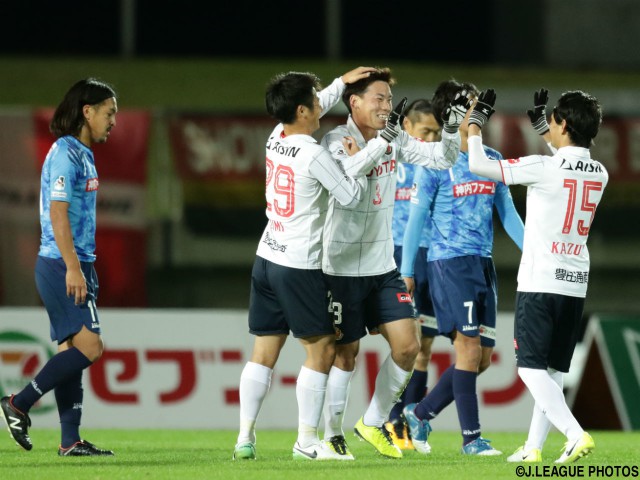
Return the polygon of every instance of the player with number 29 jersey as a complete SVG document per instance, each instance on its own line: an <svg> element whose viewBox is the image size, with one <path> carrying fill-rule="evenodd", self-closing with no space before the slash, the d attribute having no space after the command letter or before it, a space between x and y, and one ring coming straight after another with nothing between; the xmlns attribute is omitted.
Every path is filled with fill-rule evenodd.
<svg viewBox="0 0 640 480"><path fill-rule="evenodd" d="M507 185L520 184L528 186L526 210L526 222L523 251L518 277L518 292L544 292L579 297L586 297L590 261L587 243L590 226L608 180L608 173L601 163L590 158L589 149L573 146L563 146L552 156L535 155L500 161L504 181Z"/></svg>
<svg viewBox="0 0 640 480"><path fill-rule="evenodd" d="M320 269L322 254L322 234L325 221L329 194L345 207L354 206L360 200L365 183L360 184L345 173L329 152L319 145L313 137L301 134L285 136L283 124L279 123L270 135L266 145L266 194L268 222L258 246L257 255L279 265L301 269ZM339 101L346 85L338 78L318 94L323 115Z"/></svg>

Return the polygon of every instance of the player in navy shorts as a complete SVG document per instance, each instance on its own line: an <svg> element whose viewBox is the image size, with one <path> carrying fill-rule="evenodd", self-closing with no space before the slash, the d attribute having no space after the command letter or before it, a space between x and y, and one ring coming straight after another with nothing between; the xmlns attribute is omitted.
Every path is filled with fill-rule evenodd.
<svg viewBox="0 0 640 480"><path fill-rule="evenodd" d="M526 225L524 247L518 273L514 343L519 374L535 401L530 429L526 442L507 458L511 462L542 462L542 449L552 424L566 437L565 449L555 463L571 463L591 453L595 447L594 439L582 428L567 405L563 392L563 374L568 371L580 329L589 276L590 260L587 243L591 225L609 178L606 167L591 157L590 148L602 122L602 110L597 98L578 90L563 92L547 121L546 108L549 92L544 88L534 93L534 107L527 112L533 127L546 141L553 155L532 155L494 162L487 159L482 144L481 129L493 112L496 99L495 92L490 89L481 93L470 120L469 135L470 169L476 173L512 185L527 185Z"/></svg>
<svg viewBox="0 0 640 480"><path fill-rule="evenodd" d="M428 255L427 272L439 332L451 338L456 354L455 363L444 372L425 398L416 404L406 406L404 412L415 449L425 454L432 450L426 439L431 429L430 421L449 404L455 401L462 435L462 453L481 456L501 454L481 434L476 386L477 375L488 368L494 345L497 309L497 286L495 270L491 256L493 244L493 212L495 207L507 232L518 246L522 245L524 229L508 189L504 184L473 174L469 171L467 137L469 113L460 127L462 142L458 162L448 171L442 173L420 168L416 173L414 195L404 239L401 271L404 277L411 278L423 219L430 215L433 225ZM463 93L475 99L479 91L471 84L463 84L450 80L442 83L434 93L433 104L447 105L447 99ZM487 148L487 155L494 159L502 159L500 152Z"/></svg>
<svg viewBox="0 0 640 480"><path fill-rule="evenodd" d="M100 325L96 304L98 293L98 280L93 266L95 258L96 199L99 182L91 146L95 143L105 143L116 122L117 104L114 88L105 83L89 77L73 85L57 108L50 125L51 131L57 138L46 157L42 170L40 204L41 242L35 270L36 286L50 319L51 339L58 343L58 353L50 359L27 386L17 394L0 399L1 412L15 441L26 450L31 450L32 445L28 430L31 425L29 414L31 407L47 392L54 390L61 426L61 441L58 451L59 456L112 456L113 451L100 449L90 442L81 439L79 431L83 402L82 372L101 357L103 349Z"/></svg>

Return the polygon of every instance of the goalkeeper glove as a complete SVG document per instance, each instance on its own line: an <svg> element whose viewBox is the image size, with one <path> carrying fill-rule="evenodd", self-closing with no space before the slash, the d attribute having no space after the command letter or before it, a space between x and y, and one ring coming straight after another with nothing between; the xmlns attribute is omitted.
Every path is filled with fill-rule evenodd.
<svg viewBox="0 0 640 480"><path fill-rule="evenodd" d="M389 116L387 120L386 127L380 132L380 136L384 139L389 143L390 143L399 135L400 131L400 124L402 117L403 112L407 102L407 98L405 96L396 106Z"/></svg>
<svg viewBox="0 0 640 480"><path fill-rule="evenodd" d="M546 116L546 108L548 100L548 90L543 88L534 93L534 108L526 111L529 117L533 128L540 135L545 135L549 130L549 125Z"/></svg>
<svg viewBox="0 0 640 480"><path fill-rule="evenodd" d="M459 128L467 112L471 105L471 100L468 98L466 90L462 90L456 94L456 95L444 111L442 116L444 125L443 127L446 132L451 133L455 133Z"/></svg>
<svg viewBox="0 0 640 480"><path fill-rule="evenodd" d="M479 127L482 128L489 119L491 115L495 112L494 107L496 99L496 95L493 89L488 89L480 93L475 106L471 113L469 120L469 124L475 124Z"/></svg>

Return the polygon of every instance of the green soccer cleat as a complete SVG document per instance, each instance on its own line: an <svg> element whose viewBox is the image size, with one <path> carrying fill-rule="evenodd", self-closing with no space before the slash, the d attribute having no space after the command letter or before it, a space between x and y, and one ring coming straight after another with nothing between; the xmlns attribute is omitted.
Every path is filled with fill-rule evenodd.
<svg viewBox="0 0 640 480"><path fill-rule="evenodd" d="M256 452L254 444L250 442L246 442L244 443L240 443L236 445L234 449L233 460L256 460Z"/></svg>
<svg viewBox="0 0 640 480"><path fill-rule="evenodd" d="M391 458L402 458L403 456L402 452L393 442L389 433L384 426L366 426L363 422L363 417L361 417L354 428L354 432L360 439L365 441L372 445L383 456Z"/></svg>

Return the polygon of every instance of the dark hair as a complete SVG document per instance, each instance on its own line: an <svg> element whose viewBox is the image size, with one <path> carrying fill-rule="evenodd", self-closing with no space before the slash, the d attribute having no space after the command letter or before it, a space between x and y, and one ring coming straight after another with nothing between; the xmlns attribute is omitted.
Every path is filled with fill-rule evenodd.
<svg viewBox="0 0 640 480"><path fill-rule="evenodd" d="M552 112L555 123L560 124L564 119L566 122L566 127L571 140L574 145L586 148L590 147L593 139L597 136L602 119L602 109L597 99L591 95L582 91L567 91L562 94Z"/></svg>
<svg viewBox="0 0 640 480"><path fill-rule="evenodd" d="M356 82L347 85L342 95L342 100L351 114L350 97L355 94L355 95L362 96L369 86L371 84L377 81L382 81L387 83L390 87L395 85L396 81L392 76L391 69L384 67L386 68L379 68L368 76Z"/></svg>
<svg viewBox="0 0 640 480"><path fill-rule="evenodd" d="M443 126L444 122L442 117L443 113L458 92L465 90L474 97L478 97L479 91L474 84L467 82L460 83L453 78L451 79L440 83L436 89L431 100L434 112L434 115L440 126Z"/></svg>
<svg viewBox="0 0 640 480"><path fill-rule="evenodd" d="M83 111L83 107L86 105L96 106L108 99L116 96L115 90L111 85L94 78L88 78L79 81L72 86L56 109L50 124L50 131L58 138L67 135L78 136L85 122Z"/></svg>
<svg viewBox="0 0 640 480"><path fill-rule="evenodd" d="M434 109L433 109L431 101L424 99L417 99L410 103L406 108L404 112L404 116L410 119L410 121L415 123L419 118L419 114L434 114Z"/></svg>
<svg viewBox="0 0 640 480"><path fill-rule="evenodd" d="M303 105L313 110L315 94L314 90L319 91L321 87L319 79L315 74L307 72L290 72L279 74L272 78L267 86L265 100L267 112L278 121L285 124L292 124L296 119L296 110L299 105Z"/></svg>

